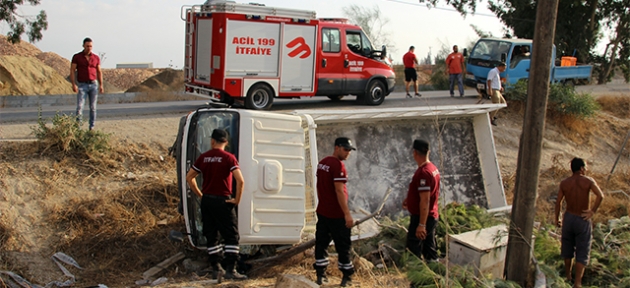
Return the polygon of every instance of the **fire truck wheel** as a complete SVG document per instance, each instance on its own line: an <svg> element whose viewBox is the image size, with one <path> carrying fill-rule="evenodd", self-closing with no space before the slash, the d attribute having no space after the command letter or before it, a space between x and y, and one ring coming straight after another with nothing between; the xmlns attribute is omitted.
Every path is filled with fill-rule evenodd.
<svg viewBox="0 0 630 288"><path fill-rule="evenodd" d="M385 98L386 94L386 90L385 86L382 81L376 80L372 80L369 84L366 93L362 98L362 102L367 105L371 105L373 106L382 104Z"/></svg>
<svg viewBox="0 0 630 288"><path fill-rule="evenodd" d="M245 107L249 109L258 110L265 110L269 109L272 105L273 101L273 94L271 89L266 84L262 83L258 83L251 87L248 92L245 101Z"/></svg>
<svg viewBox="0 0 630 288"><path fill-rule="evenodd" d="M327 96L329 99L335 102L339 101L345 96L340 95L336 95L338 96Z"/></svg>

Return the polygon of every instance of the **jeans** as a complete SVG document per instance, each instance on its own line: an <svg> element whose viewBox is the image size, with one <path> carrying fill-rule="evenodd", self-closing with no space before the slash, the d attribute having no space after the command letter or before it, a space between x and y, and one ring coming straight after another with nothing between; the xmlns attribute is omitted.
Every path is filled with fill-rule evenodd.
<svg viewBox="0 0 630 288"><path fill-rule="evenodd" d="M464 95L464 91L463 78L462 73L458 73L460 74L450 74L449 77L449 83L450 95L453 96L454 94L454 85L456 80L457 80L460 96L462 96Z"/></svg>
<svg viewBox="0 0 630 288"><path fill-rule="evenodd" d="M78 121L82 121L82 117L83 107L85 102L85 98L89 97L90 112L89 123L89 130L93 129L95 125L96 115L96 110L99 84L97 80L92 83L78 83L77 105L76 114Z"/></svg>

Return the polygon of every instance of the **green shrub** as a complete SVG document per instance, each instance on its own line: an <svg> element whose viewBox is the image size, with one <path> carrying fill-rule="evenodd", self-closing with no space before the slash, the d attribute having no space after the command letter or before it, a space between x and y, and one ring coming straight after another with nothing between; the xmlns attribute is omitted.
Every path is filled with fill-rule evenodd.
<svg viewBox="0 0 630 288"><path fill-rule="evenodd" d="M548 102L548 113L551 111L559 114L560 115L572 116L578 118L585 118L592 117L601 107L591 95L587 93L578 93L573 86L564 85L556 83L550 84ZM519 81L506 91L506 100L525 102L527 99L528 81Z"/></svg>
<svg viewBox="0 0 630 288"><path fill-rule="evenodd" d="M43 144L42 153L47 152L61 152L65 154L77 154L81 156L89 158L94 155L103 153L109 150L109 134L98 131L90 131L82 129L79 123L74 116L56 113L51 119L52 126L47 126L47 121L42 118L40 110L37 126L31 128L36 138Z"/></svg>

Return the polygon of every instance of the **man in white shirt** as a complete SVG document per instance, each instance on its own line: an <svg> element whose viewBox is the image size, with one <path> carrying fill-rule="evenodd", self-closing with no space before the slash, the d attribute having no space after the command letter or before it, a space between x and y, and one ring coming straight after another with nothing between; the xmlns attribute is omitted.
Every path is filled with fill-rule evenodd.
<svg viewBox="0 0 630 288"><path fill-rule="evenodd" d="M506 104L506 100L504 98L501 93L504 90L501 84L500 74L506 70L506 64L502 62L498 66L488 72L486 89L489 96L491 97L492 103L502 103ZM492 115L491 124L495 126L497 125L496 122L498 110L495 110Z"/></svg>

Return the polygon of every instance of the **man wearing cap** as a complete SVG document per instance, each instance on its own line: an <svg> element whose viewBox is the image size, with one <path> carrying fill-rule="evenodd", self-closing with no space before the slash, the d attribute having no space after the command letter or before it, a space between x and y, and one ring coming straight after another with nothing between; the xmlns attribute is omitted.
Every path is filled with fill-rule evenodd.
<svg viewBox="0 0 630 288"><path fill-rule="evenodd" d="M489 96L491 97L492 103L499 103L506 104L506 101L502 95L503 90L504 90L501 83L500 74L506 70L506 64L502 62L498 66L493 69L489 71L487 78L487 84L486 88ZM496 126L496 123L498 110L495 110L492 115L491 122L492 125Z"/></svg>
<svg viewBox="0 0 630 288"><path fill-rule="evenodd" d="M435 234L438 218L438 202L440 186L440 173L436 166L429 159L430 150L428 141L417 139L413 141L413 157L418 166L416 171L409 186L407 197L404 199L402 207L410 212L411 216L408 230L406 246L413 254L419 257L423 256L425 262L437 261L438 257Z"/></svg>
<svg viewBox="0 0 630 288"><path fill-rule="evenodd" d="M327 249L332 238L335 244L335 248L338 254L338 267L343 275L341 287L351 284L351 276L355 272L350 256L351 241L350 237L351 228L354 222L348 207L348 196L346 184L348 177L343 161L349 157L352 150L356 150L350 139L343 137L335 139L335 145L333 154L321 160L317 168L317 188L318 202L317 211L318 221L316 225L316 236L315 257L316 261L313 265L317 275L317 284L327 283L325 272L329 263Z"/></svg>
<svg viewBox="0 0 630 288"><path fill-rule="evenodd" d="M224 272L220 265L220 261L225 251L225 263L227 272L223 278L240 280L248 278L236 271L235 266L239 252L239 235L235 207L239 204L244 185L244 179L237 160L234 155L225 151L225 147L228 143L228 136L226 130L214 129L211 136L211 150L200 155L188 172L186 180L192 191L201 198L201 209L203 224L203 233L207 240L207 250L212 271L213 277L216 278ZM203 177L202 190L198 188L196 177L201 173ZM236 181L236 193L232 199L232 175ZM220 243L219 232L225 243L224 249Z"/></svg>

